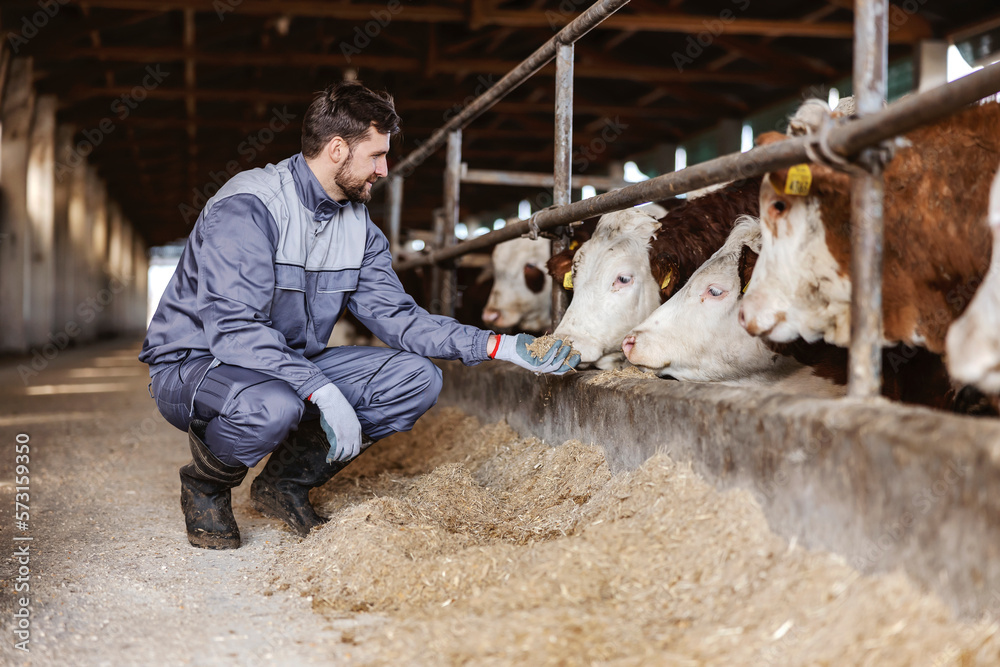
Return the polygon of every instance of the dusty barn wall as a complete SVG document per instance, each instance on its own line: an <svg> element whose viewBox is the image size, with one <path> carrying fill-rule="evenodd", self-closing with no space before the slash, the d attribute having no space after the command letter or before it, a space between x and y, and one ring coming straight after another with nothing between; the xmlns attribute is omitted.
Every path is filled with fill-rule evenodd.
<svg viewBox="0 0 1000 667"><path fill-rule="evenodd" d="M592 383L597 372L582 372L563 378L534 375L502 363L465 367L457 362L445 362L441 404L454 405L485 420L506 419L514 429L557 445L570 438L603 446L612 469L635 468L656 452L665 452L678 461L686 461L718 488L739 487L753 490L774 530L808 547L834 550L865 574L902 568L921 585L940 593L959 613L975 616L986 610L1000 616L1000 420L957 416L885 402L813 399L765 390L650 379L617 379L601 386Z"/></svg>

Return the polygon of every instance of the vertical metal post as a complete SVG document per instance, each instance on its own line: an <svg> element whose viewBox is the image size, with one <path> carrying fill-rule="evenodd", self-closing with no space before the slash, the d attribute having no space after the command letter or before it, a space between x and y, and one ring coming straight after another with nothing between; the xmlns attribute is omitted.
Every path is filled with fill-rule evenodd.
<svg viewBox="0 0 1000 667"><path fill-rule="evenodd" d="M572 137L574 44L558 44L556 56L556 77L553 202L557 207L571 203L572 169ZM552 287L551 303L552 309L552 330L556 328L563 316L567 307L567 296L560 285L554 283ZM566 249L569 244L570 234L567 227L560 227L555 230L556 237L551 243L551 253L554 255Z"/></svg>
<svg viewBox="0 0 1000 667"><path fill-rule="evenodd" d="M429 294L429 302L428 309L431 313L438 314L442 314L442 305L440 297L442 291L443 271L439 264L431 264L430 271L430 276L431 282ZM433 228L433 250L443 249L445 236L444 229L445 224L444 208L436 208L433 212L432 226Z"/></svg>
<svg viewBox="0 0 1000 667"><path fill-rule="evenodd" d="M398 257L400 249L401 214L403 195L403 177L394 175L388 177L388 184L386 196L386 206L388 214L388 219L390 250L394 257Z"/></svg>
<svg viewBox="0 0 1000 667"><path fill-rule="evenodd" d="M882 300L884 169L882 153L878 146L861 151L860 160L870 173L852 176L851 237L852 249L851 270L852 290L848 396L862 398L879 396L881 383ZM888 0L855 0L853 88L858 116L878 112L885 102L887 83L887 34Z"/></svg>
<svg viewBox="0 0 1000 667"><path fill-rule="evenodd" d="M455 227L458 221L461 177L461 155L462 129L450 131L448 137L444 189L444 206L442 230L443 238L443 247L456 244ZM438 297L440 301L440 313L450 317L454 316L457 288L457 272L453 263L447 268L439 267L443 274L440 283L440 291Z"/></svg>

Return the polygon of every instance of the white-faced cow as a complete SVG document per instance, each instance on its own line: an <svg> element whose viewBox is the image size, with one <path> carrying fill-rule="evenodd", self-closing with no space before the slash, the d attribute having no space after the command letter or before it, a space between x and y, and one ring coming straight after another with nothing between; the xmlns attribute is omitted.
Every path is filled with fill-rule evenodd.
<svg viewBox="0 0 1000 667"><path fill-rule="evenodd" d="M986 272L989 261L989 229L985 221L990 184L1000 162L1000 105L993 103L971 107L939 123L910 132L885 171L885 219L883 289L884 343L920 346L939 354L944 352L945 333L953 320L962 313ZM776 342L789 342L800 336L808 341L823 340L841 346L848 346L850 325L850 178L824 166L810 165L768 173L760 189L762 251L741 307L741 320L749 332ZM784 135L769 132L759 143L768 143L785 139Z"/></svg>
<svg viewBox="0 0 1000 667"><path fill-rule="evenodd" d="M485 307L482 312L482 320L488 326L497 329L543 332L550 326L551 314L551 291L552 279L544 269L550 254L550 241L546 239L517 238L498 245L493 249L492 258L494 282Z"/></svg>
<svg viewBox="0 0 1000 667"><path fill-rule="evenodd" d="M966 311L950 328L947 335L947 359L949 371L957 380L973 385L990 394L1000 394L1000 171L998 171L992 186L988 221L993 235L993 247L991 264L987 274Z"/></svg>
<svg viewBox="0 0 1000 667"><path fill-rule="evenodd" d="M702 195L696 199L675 203L659 221L635 209L616 212L602 217L592 238L575 250L558 254L549 261L549 271L557 281L573 290L572 302L554 334L572 341L584 364L592 364L599 368L611 368L624 362L621 343L625 335L682 286L696 269L723 244L738 216L742 214L756 214L760 179L748 179Z"/></svg>

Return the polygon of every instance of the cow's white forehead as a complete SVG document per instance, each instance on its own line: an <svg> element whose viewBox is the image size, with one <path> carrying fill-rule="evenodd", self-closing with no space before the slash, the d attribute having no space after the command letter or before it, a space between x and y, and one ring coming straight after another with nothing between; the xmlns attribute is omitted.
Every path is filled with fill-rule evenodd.
<svg viewBox="0 0 1000 667"><path fill-rule="evenodd" d="M635 209L627 209L621 211L617 211L603 215L599 221L593 238L611 239L619 235L633 235L637 238L649 239L660 226L659 221L646 213Z"/></svg>
<svg viewBox="0 0 1000 667"><path fill-rule="evenodd" d="M594 234L591 239L581 245L574 258L573 265L574 274L578 271L589 256L597 257L599 265L601 257L611 259L628 255L640 255L648 252L650 242L661 224L655 218L635 209L627 209L606 214L600 218Z"/></svg>

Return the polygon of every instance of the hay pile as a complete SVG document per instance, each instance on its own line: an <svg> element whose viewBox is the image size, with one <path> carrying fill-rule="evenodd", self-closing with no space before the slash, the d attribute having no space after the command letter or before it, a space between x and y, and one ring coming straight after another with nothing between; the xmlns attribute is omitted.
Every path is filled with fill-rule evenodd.
<svg viewBox="0 0 1000 667"><path fill-rule="evenodd" d="M798 549L769 531L758 506L747 492L717 493L689 469L658 455L635 471L611 477L599 449L572 441L555 448L518 436L503 424L485 426L455 410L438 410L423 419L413 433L395 436L373 448L321 490L319 499L332 514L332 522L275 556L276 584L312 596L315 609L333 619L352 618L362 611L381 614L385 622L344 632L354 664L435 665L532 665L873 664L996 664L1000 651L995 625L956 623L939 599L919 594L903 575L863 578L837 557Z"/></svg>
<svg viewBox="0 0 1000 667"><path fill-rule="evenodd" d="M587 384L598 386L605 386L614 384L616 380L623 379L656 379L657 377L655 373L651 371L646 371L630 364L620 368L603 370L587 380Z"/></svg>

